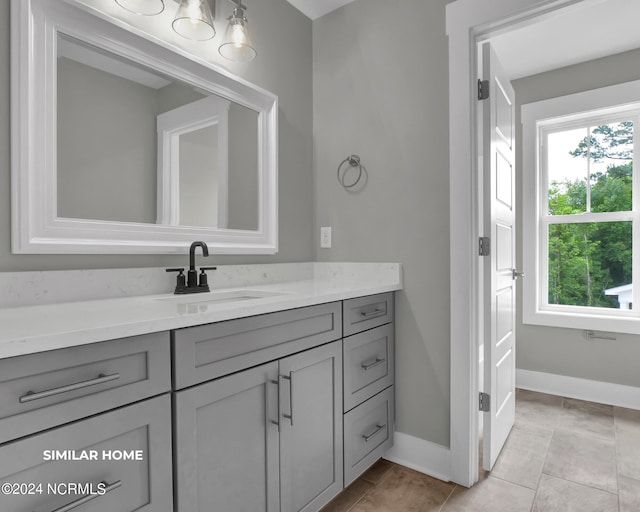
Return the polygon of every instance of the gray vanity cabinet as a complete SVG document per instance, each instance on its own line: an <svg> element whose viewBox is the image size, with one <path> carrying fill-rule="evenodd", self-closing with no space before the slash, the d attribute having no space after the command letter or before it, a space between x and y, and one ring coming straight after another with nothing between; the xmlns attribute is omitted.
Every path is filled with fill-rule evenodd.
<svg viewBox="0 0 640 512"><path fill-rule="evenodd" d="M289 512L316 511L342 490L342 353L340 341L309 350L175 393L175 453L177 512L209 512L215 503L215 510L234 512Z"/></svg>
<svg viewBox="0 0 640 512"><path fill-rule="evenodd" d="M281 512L316 512L343 489L342 388L342 350L340 340L320 347L288 357L280 361L280 428Z"/></svg>
<svg viewBox="0 0 640 512"><path fill-rule="evenodd" d="M0 511L48 512L74 509L99 512L317 512L392 446L394 426L394 354L393 293L388 293L305 307L164 332L0 360L0 482L82 483L86 495L60 495L0 496ZM142 460L116 462L103 460L43 461L44 451L141 451ZM91 493L106 486L106 494Z"/></svg>

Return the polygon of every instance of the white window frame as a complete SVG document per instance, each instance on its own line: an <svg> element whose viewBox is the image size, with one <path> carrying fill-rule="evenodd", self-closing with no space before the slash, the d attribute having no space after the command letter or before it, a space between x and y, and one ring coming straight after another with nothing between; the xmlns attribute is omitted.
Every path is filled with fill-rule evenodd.
<svg viewBox="0 0 640 512"><path fill-rule="evenodd" d="M633 308L629 310L548 304L548 228L550 224L579 222L628 221L633 222L633 238L635 242L640 232L640 164L635 161L640 158L640 137L634 137L633 198L632 212L588 213L573 215L548 216L547 180L544 149L541 144L549 133L565 130L584 125L587 120L592 126L625 120L633 120L636 127L640 127L640 80L524 105L521 110L523 142L523 181L523 269L526 275L523 285L523 323L528 324L602 331L640 334L640 285L634 287ZM632 255L633 283L640 283L640 247Z"/></svg>

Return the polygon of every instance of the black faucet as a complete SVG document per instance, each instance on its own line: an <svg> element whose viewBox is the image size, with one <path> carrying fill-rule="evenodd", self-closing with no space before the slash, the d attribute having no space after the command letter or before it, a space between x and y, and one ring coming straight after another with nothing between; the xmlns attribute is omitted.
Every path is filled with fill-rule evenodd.
<svg viewBox="0 0 640 512"><path fill-rule="evenodd" d="M199 279L195 265L195 252L197 247L201 247L204 258L209 256L208 248L205 242L197 241L191 244L189 252L189 269L186 278L185 284L184 268L173 268L165 270L168 272L178 272L175 294L182 294L208 292L210 291L208 283L206 270L214 270L218 267L201 267Z"/></svg>

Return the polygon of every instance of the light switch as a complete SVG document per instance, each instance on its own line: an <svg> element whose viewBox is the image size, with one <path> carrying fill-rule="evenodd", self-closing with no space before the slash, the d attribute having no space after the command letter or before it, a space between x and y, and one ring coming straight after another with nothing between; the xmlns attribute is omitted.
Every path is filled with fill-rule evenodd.
<svg viewBox="0 0 640 512"><path fill-rule="evenodd" d="M320 240L320 247L323 248L331 248L331 227L321 227Z"/></svg>

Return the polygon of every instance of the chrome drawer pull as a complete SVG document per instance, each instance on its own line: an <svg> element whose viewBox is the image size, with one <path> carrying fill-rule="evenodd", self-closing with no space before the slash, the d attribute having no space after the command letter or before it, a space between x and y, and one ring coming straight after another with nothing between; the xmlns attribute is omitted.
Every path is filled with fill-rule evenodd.
<svg viewBox="0 0 640 512"><path fill-rule="evenodd" d="M289 372L289 375L281 375L282 378L289 381L289 396L290 414L283 413L282 416L290 421L290 425L293 427L294 423L293 418L293 396L292 398L293 390L293 377L292 372Z"/></svg>
<svg viewBox="0 0 640 512"><path fill-rule="evenodd" d="M118 380L121 374L117 373L107 375L101 374L96 378L79 382L39 392L29 391L24 395L18 398L20 403L24 403L76 390L108 382Z"/></svg>
<svg viewBox="0 0 640 512"><path fill-rule="evenodd" d="M279 389L280 384L279 380L269 379L269 383L272 384L276 385L278 388L278 400L279 398ZM280 423L281 422L272 419L270 419L269 422L277 426L279 431ZM267 417L268 415L268 409L267 411ZM269 409L269 407L266 408Z"/></svg>
<svg viewBox="0 0 640 512"><path fill-rule="evenodd" d="M97 498L99 498L112 491L122 486L121 479L111 484L107 484L105 481L99 482L104 485L104 494L89 494L77 499L70 503L54 510L51 512L67 512Z"/></svg>
<svg viewBox="0 0 640 512"><path fill-rule="evenodd" d="M363 438L365 442L367 442L376 435L384 429L386 428L386 425L382 425L376 424L376 430L371 433L372 434L366 435L362 435L362 439Z"/></svg>
<svg viewBox="0 0 640 512"><path fill-rule="evenodd" d="M378 358L377 358L375 360L369 363L362 363L361 366L364 371L367 371L382 364L387 360L383 358L382 359Z"/></svg>
<svg viewBox="0 0 640 512"><path fill-rule="evenodd" d="M361 312L361 316L365 318L373 317L374 316L378 316L385 313L387 311L379 309L375 309L375 310L367 312Z"/></svg>

